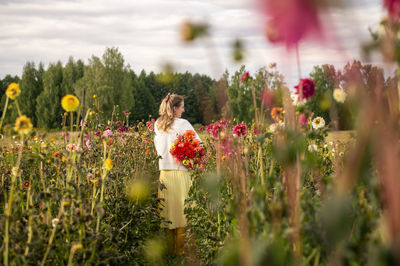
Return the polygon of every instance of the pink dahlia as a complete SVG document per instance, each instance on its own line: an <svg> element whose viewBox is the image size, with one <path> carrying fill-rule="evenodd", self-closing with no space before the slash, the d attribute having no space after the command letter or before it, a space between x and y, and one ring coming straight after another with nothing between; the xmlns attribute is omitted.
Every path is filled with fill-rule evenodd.
<svg viewBox="0 0 400 266"><path fill-rule="evenodd" d="M300 79L300 81L298 85L294 87L296 90L296 94L298 95L298 99L301 100L305 99L307 100L311 98L315 93L315 85L314 81L308 78L303 78L305 79Z"/></svg>
<svg viewBox="0 0 400 266"><path fill-rule="evenodd" d="M235 126L233 130L233 134L240 138L243 137L245 137L247 134L247 126L243 124L239 124Z"/></svg>
<svg viewBox="0 0 400 266"><path fill-rule="evenodd" d="M245 72L240 78L240 81L244 82L249 80L250 79L250 75L249 72Z"/></svg>
<svg viewBox="0 0 400 266"><path fill-rule="evenodd" d="M103 132L103 136L106 137L112 136L113 134L113 132L109 129L107 129L107 130Z"/></svg>

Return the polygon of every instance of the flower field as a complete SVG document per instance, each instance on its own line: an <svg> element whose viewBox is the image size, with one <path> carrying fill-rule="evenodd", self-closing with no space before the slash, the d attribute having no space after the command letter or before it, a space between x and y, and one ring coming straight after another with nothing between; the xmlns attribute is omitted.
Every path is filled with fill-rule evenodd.
<svg viewBox="0 0 400 266"><path fill-rule="evenodd" d="M0 169L1 176L0 223L1 258L4 264L73 265L77 264L112 265L119 263L131 265L185 263L199 265L318 265L322 264L389 265L397 259L395 212L396 197L391 197L389 184L397 184L398 180L390 173L397 167L379 159L378 154L384 158L389 154L388 146L375 145L380 139L364 115L359 115L354 140L331 137L327 139L329 129L323 117L315 117L304 102L314 97L316 89L311 79L303 79L292 96L286 87L263 91L261 105L255 103L253 124L247 124L234 119L220 119L198 129L203 141L202 148L196 141L197 149L203 149L202 163L193 162L191 173L193 183L186 204L185 212L187 217L185 256L181 258L170 257L167 253L165 236L160 228L158 189L158 159L154 146L154 120L129 125L129 112L114 108L112 119L105 124L99 122L100 111L94 106L81 115L82 109L78 98L69 94L60 101L65 112L62 133L46 136L34 130L29 118L20 113L15 123L13 134L2 134ZM355 99L357 91L334 91L331 98L341 104ZM18 86L12 84L7 100L18 107ZM253 78L246 72L237 80L254 91ZM372 100L367 97L358 102L361 114L371 109L362 107L363 101ZM378 111L386 107L379 102L368 102ZM386 135L391 132L386 126Z"/></svg>
<svg viewBox="0 0 400 266"><path fill-rule="evenodd" d="M263 19L264 35L272 45L285 45L288 52L295 47L298 83L290 88L275 62L250 73L244 64L232 74L226 70L220 79L196 73L178 73L167 63L162 73L135 73L116 47L107 48L102 57L92 56L86 65L82 60L74 61L71 57L65 66L60 62L36 68L32 61L26 64L21 78L8 75L0 83L2 95L0 126L0 260L4 265L272 265L400 265L400 96L399 67L400 5L398 0L385 0L382 7L388 10L377 31L371 30L372 41L362 45L363 52L366 56L378 49L385 61L397 64L396 72L391 77L381 68L355 60L347 63L341 70L332 65L317 66L306 76L302 75L298 44L311 34L317 41L322 39L324 24L320 16L329 8L340 9L346 6L345 2L338 4L334 1L282 1L260 0L257 8ZM177 94L186 96L184 104L179 103L179 115L171 111L171 119L183 116L197 131L188 130L179 135L169 150L176 160L189 170L192 182L184 210L186 218L184 255L169 254L167 237L160 225L167 222L159 215L164 202L159 192L167 187L159 182L159 159L154 146L155 118L160 102ZM181 26L181 40L188 44L204 41L213 69L222 66L211 33L220 31L211 30L208 23L185 20ZM243 60L245 50L241 39L232 41L232 58L235 63ZM332 44L342 53L339 41L328 39Z"/></svg>

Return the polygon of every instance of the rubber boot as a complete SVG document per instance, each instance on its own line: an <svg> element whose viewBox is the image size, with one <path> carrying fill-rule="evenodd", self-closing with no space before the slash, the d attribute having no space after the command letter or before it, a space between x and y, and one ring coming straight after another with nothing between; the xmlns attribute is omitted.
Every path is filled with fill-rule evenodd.
<svg viewBox="0 0 400 266"><path fill-rule="evenodd" d="M176 235L176 229L168 229L166 228L165 230L167 238L168 246L168 250L169 254L174 256L175 255L176 255L175 249L176 251L175 243L176 243L175 239Z"/></svg>
<svg viewBox="0 0 400 266"><path fill-rule="evenodd" d="M185 236L183 228L176 228L176 254L179 255L183 255L184 253L184 248Z"/></svg>

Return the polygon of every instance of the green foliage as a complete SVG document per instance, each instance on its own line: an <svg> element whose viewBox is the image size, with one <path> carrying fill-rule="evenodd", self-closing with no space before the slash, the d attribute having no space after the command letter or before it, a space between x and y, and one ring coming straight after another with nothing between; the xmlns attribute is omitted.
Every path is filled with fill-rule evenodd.
<svg viewBox="0 0 400 266"><path fill-rule="evenodd" d="M309 108L314 113L314 117L321 116L325 121L328 125L331 121L330 114L331 107L334 108L332 105L334 105L333 92L334 88L339 87L340 82L337 74L335 69L333 65L323 65L321 66L315 66L313 71L310 74L311 79L313 79L315 83L315 94L306 104L307 108Z"/></svg>
<svg viewBox="0 0 400 266"><path fill-rule="evenodd" d="M130 74L132 79L133 89L133 93L135 100L134 104L130 111L132 115L133 120L136 121L147 120L150 114L153 117L158 117L158 104L157 104L154 96L158 94L153 94L152 91L160 93L162 89L156 80L153 73L146 75L145 71L142 71L138 77L132 70ZM158 86L158 89L154 88ZM158 97L162 97L160 94Z"/></svg>
<svg viewBox="0 0 400 266"><path fill-rule="evenodd" d="M121 110L130 110L134 103L132 88L132 81L129 74L129 68L125 65L124 58L117 48L107 48L101 59L95 56L89 59L89 65L85 67L83 77L78 81L75 90L75 94L81 99L85 88L86 94L85 103L89 106L94 104L94 100L93 95L96 95L100 104L99 108L102 112L101 118L103 122L110 120L114 105L119 105Z"/></svg>
<svg viewBox="0 0 400 266"><path fill-rule="evenodd" d="M22 113L30 118L33 125L36 126L37 122L36 112L37 106L36 97L42 92L43 88L43 83L42 79L43 71L43 65L41 64L39 65L39 69L35 69L35 64L32 62L28 62L24 67L22 78L20 84L21 93L18 99Z"/></svg>
<svg viewBox="0 0 400 266"><path fill-rule="evenodd" d="M265 68L261 68L250 78L242 82L240 79L246 72L244 64L240 69L233 74L229 81L228 95L233 118L249 123L254 119L255 107L259 111L261 107L262 92L266 89L270 89L278 91L283 87L283 76L275 71L270 71ZM254 97L256 106L254 105L252 87L254 87ZM279 106L283 103L274 103Z"/></svg>
<svg viewBox="0 0 400 266"><path fill-rule="evenodd" d="M108 173L102 168L105 155L102 135L96 136L93 131L98 126L92 121L87 122L88 127L83 131L91 145L70 152L66 151L62 139L57 139L57 143L42 136L27 139L24 146L13 141L9 147L0 149L0 172L2 177L0 191L0 213L5 214L12 187L14 191L9 230L6 226L7 215L0 215L0 241L4 243L6 229L9 233L9 251L8 256L10 265L31 264L41 264L47 249L49 253L44 264L63 265L68 263L73 246L79 243L83 246L75 252L72 262L77 264L100 265L142 265L147 263L145 243L161 233L160 225L161 221L158 211L159 198L157 200L158 176L155 149L152 141L153 133L142 124L128 133L117 133L118 125L111 125L115 135L107 137L107 155L113 160L114 168ZM129 200L126 193L127 183L145 179L149 185L152 196L140 202ZM13 181L10 172L17 162L21 151L22 158L19 168L23 174ZM4 262L5 246L1 245L0 260ZM72 135L71 144L76 145L79 139ZM71 170L73 178L68 182L68 176ZM51 244L48 243L54 230L54 237Z"/></svg>
<svg viewBox="0 0 400 266"><path fill-rule="evenodd" d="M43 90L37 98L36 101L37 106L36 108L37 126L41 128L61 128L62 117L63 111L61 107L61 99L65 94L62 86L63 78L63 68L61 62L56 63L58 64L50 64L50 65L43 75Z"/></svg>

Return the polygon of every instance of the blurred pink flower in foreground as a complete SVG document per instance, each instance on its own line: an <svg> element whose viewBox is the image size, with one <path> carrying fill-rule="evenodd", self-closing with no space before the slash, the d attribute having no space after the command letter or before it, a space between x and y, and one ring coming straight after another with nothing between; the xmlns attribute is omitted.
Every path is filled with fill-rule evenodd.
<svg viewBox="0 0 400 266"><path fill-rule="evenodd" d="M400 17L400 0L384 0L384 9L385 7L388 11L390 17L394 19L399 19Z"/></svg>
<svg viewBox="0 0 400 266"><path fill-rule="evenodd" d="M299 120L301 124L306 125L307 123L307 118L305 114L303 113L301 113L299 117Z"/></svg>
<svg viewBox="0 0 400 266"><path fill-rule="evenodd" d="M268 40L274 43L285 43L288 48L292 47L309 34L319 38L321 37L321 31L320 20L318 14L318 7L317 5L318 1L308 0L258 0L259 6L258 10L267 18L266 33Z"/></svg>

